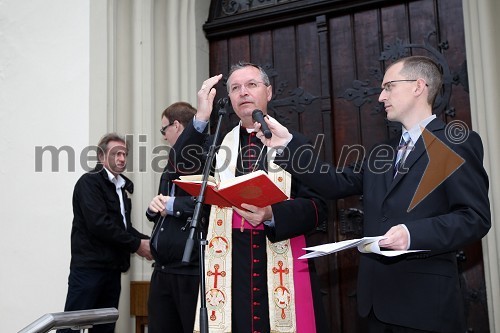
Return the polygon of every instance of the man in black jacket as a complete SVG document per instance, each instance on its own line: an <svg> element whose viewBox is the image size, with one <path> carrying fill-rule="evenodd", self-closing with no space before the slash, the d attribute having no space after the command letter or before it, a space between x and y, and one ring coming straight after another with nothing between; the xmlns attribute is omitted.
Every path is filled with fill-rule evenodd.
<svg viewBox="0 0 500 333"><path fill-rule="evenodd" d="M121 288L121 273L127 271L130 266L130 254L135 253L149 260L152 259L150 251L148 236L140 233L131 225L131 201L127 194L133 192L133 183L127 178L121 174L125 169L128 150L125 140L115 133L105 134L98 144L98 158L99 162L94 170L83 175L75 185L73 196L73 211L74 215L71 234L71 253L70 274L68 280L68 292L64 311L71 311L111 307L118 308L119 299ZM113 333L115 324L97 325L89 330L93 333ZM73 331L69 330L58 330L59 333Z"/></svg>
<svg viewBox="0 0 500 333"><path fill-rule="evenodd" d="M199 285L199 258L198 251L195 247L192 252L189 264L183 264L182 260L186 241L189 235L189 219L193 214L195 203L194 199L181 189L175 186L172 181L188 171L182 165L178 165L174 159L175 151L182 148L176 142L197 111L187 102L176 102L163 111L161 118L162 124L161 133L166 141L172 146L168 161L160 180L158 195L154 197L150 203L146 213L147 218L155 224L151 239L151 250L155 263L151 280L148 304L148 331L152 333L175 332L193 332ZM203 213L208 217L208 209Z"/></svg>

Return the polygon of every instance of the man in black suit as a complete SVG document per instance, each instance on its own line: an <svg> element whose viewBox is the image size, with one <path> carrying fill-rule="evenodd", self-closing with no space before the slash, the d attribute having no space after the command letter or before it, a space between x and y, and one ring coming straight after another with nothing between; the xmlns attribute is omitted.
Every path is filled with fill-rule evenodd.
<svg viewBox="0 0 500 333"><path fill-rule="evenodd" d="M181 164L175 162L175 151L180 148L177 142L184 130L195 114L197 110L185 102L176 102L165 109L161 116L162 127L160 131L166 141L172 146L167 163L161 176L158 194L151 201L146 212L146 217L155 224L151 239L151 250L154 260L154 270L151 278L148 305L148 331L152 333L173 332L193 332L194 321L199 287L199 255L197 249L192 250L190 259L188 264L182 263L185 246L189 233L189 218L193 215L195 204L194 198L175 185L171 181L186 173Z"/></svg>
<svg viewBox="0 0 500 333"><path fill-rule="evenodd" d="M364 236L386 236L378 243L382 247L394 250L422 249L430 251L391 258L370 254L361 254L359 268L357 298L359 315L368 318L369 332L466 332L465 317L459 281L456 251L484 237L491 226L491 218L488 195L488 178L483 166L483 147L479 135L472 131L464 131L461 140L449 131L445 123L432 114L432 105L442 85L442 75L437 65L427 57L413 56L398 60L389 66L384 77L379 101L384 104L388 119L402 123L402 135L373 148L361 165L336 169L328 164L329 172L320 172L322 165L312 165L307 172L299 172L297 167L304 159L314 161L312 149L304 149L304 141L298 136L290 134L286 128L276 122L266 121L273 134L272 139L265 139L260 131L258 135L267 146L282 148L283 152L276 160L278 164L297 176L328 198L335 199L356 194L363 194L364 212ZM303 154L294 154L299 149Z"/></svg>

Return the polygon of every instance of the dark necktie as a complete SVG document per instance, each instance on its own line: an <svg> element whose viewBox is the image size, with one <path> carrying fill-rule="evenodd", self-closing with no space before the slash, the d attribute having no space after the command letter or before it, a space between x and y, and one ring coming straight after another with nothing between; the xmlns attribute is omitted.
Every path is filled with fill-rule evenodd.
<svg viewBox="0 0 500 333"><path fill-rule="evenodd" d="M400 143L398 147L398 150L394 168L394 177L396 176L399 170L402 166L407 156L407 152L408 146L411 140L411 138L408 132L404 132L401 138Z"/></svg>

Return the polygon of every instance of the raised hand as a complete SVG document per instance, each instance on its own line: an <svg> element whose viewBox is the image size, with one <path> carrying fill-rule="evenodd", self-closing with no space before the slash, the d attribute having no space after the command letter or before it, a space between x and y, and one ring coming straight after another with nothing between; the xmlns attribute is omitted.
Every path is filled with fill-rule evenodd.
<svg viewBox="0 0 500 333"><path fill-rule="evenodd" d="M216 90L214 87L220 80L222 78L222 74L219 74L208 79L204 81L200 89L197 94L197 108L196 119L202 121L208 121L213 108L213 102L216 95Z"/></svg>

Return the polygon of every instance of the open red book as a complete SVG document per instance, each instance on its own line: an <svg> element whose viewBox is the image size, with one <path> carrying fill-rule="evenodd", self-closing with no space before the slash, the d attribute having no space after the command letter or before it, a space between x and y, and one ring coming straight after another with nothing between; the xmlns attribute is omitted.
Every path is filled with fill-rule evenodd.
<svg viewBox="0 0 500 333"><path fill-rule="evenodd" d="M228 207L235 206L241 208L242 203L250 204L261 208L288 199L288 198L273 182L263 170L259 170L254 172L223 181L217 184L214 177L209 177L205 194L204 204L216 205L222 207ZM192 175L190 176L182 176L177 180L173 180L174 183L192 196L198 196L200 191L202 175Z"/></svg>

